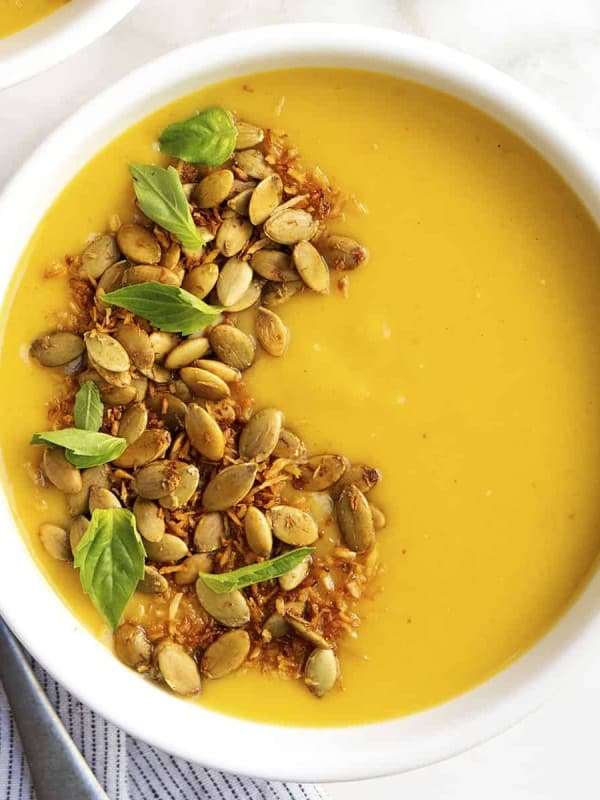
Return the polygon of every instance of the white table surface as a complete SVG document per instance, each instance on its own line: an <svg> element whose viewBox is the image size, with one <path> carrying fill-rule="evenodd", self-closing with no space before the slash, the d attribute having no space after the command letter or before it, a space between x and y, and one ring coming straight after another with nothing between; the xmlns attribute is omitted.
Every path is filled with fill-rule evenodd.
<svg viewBox="0 0 600 800"><path fill-rule="evenodd" d="M177 46L218 33L265 24L320 21L355 22L384 26L428 37L457 47L497 66L541 94L600 142L600 0L326 0L146 0L142 0L140 7L106 37L73 58L25 84L0 93L0 186L44 136L83 102L133 68ZM495 740L447 762L401 776L360 783L330 785L327 790L333 800L389 800L402 797L411 800L559 800L596 800L600 795L600 773L597 766L600 750L600 644L597 655L585 668L577 685L572 685L535 714Z"/></svg>

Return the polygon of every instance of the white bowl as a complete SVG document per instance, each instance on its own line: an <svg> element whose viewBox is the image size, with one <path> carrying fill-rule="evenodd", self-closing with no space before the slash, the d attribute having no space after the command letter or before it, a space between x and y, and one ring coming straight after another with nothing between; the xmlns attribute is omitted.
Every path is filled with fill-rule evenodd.
<svg viewBox="0 0 600 800"><path fill-rule="evenodd" d="M502 731L530 712L567 673L569 666L576 668L600 644L600 576L596 575L566 615L531 651L483 685L431 710L382 723L341 728L317 729L282 727L240 720L215 713L164 692L130 671L84 629L53 592L33 562L16 528L4 495L0 501L0 527L3 532L3 575L0 584L0 611L25 646L62 683L80 699L133 735L187 759L229 771L276 779L326 781L373 777L415 768L454 755ZM188 46L144 66L85 106L48 138L15 177L0 199L0 240L3 244L3 268L0 272L0 293L5 294L11 273L33 229L62 187L101 146L152 110L203 85L255 71L307 65L362 68L400 76L444 90L476 106L507 125L534 146L566 178L596 219L600 221L600 168L591 145L553 111L519 85L488 66L431 42L387 31L355 26L308 25L271 27L236 33Z"/></svg>
<svg viewBox="0 0 600 800"><path fill-rule="evenodd" d="M72 0L68 4L32 25L5 38L0 38L0 90L26 79L47 69L83 48L107 32L132 10L140 0Z"/></svg>

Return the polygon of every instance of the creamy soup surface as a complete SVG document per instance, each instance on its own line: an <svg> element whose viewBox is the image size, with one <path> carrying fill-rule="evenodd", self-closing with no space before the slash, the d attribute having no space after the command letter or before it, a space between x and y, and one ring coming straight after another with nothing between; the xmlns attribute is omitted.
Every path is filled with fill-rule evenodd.
<svg viewBox="0 0 600 800"><path fill-rule="evenodd" d="M71 0L0 0L0 39L22 30L52 13Z"/></svg>
<svg viewBox="0 0 600 800"><path fill-rule="evenodd" d="M284 129L309 163L318 164L357 200L336 228L368 246L371 261L351 275L349 297L334 289L326 299L305 293L278 309L292 333L289 351L281 361L262 354L245 377L260 406L277 406L312 453L341 451L354 460L378 465L385 476L369 497L386 512L388 526L377 535L383 567L375 598L362 603L363 622L356 638L346 638L339 653L344 687L317 701L303 686L249 669L207 685L198 703L225 713L284 724L333 725L368 722L415 712L446 700L482 682L529 648L566 608L592 568L600 546L600 316L600 237L588 214L556 173L522 141L486 116L444 94L389 77L347 70L301 69L253 75L216 85L170 104L135 125L96 156L66 188L32 236L4 309L0 378L10 390L10 412L0 420L3 483L21 531L39 565L62 599L96 636L106 638L106 627L82 591L73 566L48 559L36 536L41 521L65 522L64 500L52 489L35 489L29 475L40 454L27 444L32 432L47 428L45 403L55 394L59 379L29 360L28 343L49 328L68 301L65 278L44 279L48 265L82 249L90 233L105 230L111 215L132 213L128 162L160 162L154 143L164 126L208 105L221 104L260 126ZM17 20L16 4L0 3L0 32ZM126 613L134 619L141 599L135 597ZM60 3L28 3L39 10Z"/></svg>

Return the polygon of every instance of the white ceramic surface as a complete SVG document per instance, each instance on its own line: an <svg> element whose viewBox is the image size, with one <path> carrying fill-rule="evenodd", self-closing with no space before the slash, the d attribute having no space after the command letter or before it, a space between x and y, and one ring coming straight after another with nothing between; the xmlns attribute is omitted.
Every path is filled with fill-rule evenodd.
<svg viewBox="0 0 600 800"><path fill-rule="evenodd" d="M231 719L183 702L148 684L122 666L77 623L42 579L19 537L4 535L5 559L12 567L0 584L0 610L23 642L57 678L83 700L134 735L187 758L232 771L297 780L341 780L387 774L436 761L473 746L512 724L540 703L550 688L587 654L600 633L600 622L594 618L600 595L600 575L594 579L572 610L531 652L495 678L475 690L430 711L386 723L359 727L317 730L280 728ZM491 68L432 43L384 31L354 27L307 26L302 28L257 29L177 51L138 71L82 109L49 138L22 169L0 199L0 227L6 268L0 277L0 291L5 291L10 267L16 262L30 231L56 193L98 147L149 110L202 84L260 69L306 64L348 66L390 72L450 91L499 118L531 142L566 177L596 218L600 219L600 168L588 143L550 109L518 85ZM5 500L0 510L3 527L12 527ZM28 585L28 604L22 602L22 585ZM33 197L29 190L34 174L38 190ZM45 609L41 625L39 608Z"/></svg>
<svg viewBox="0 0 600 800"><path fill-rule="evenodd" d="M5 38L0 38L0 90L41 72L61 61L106 33L137 5L140 0L72 0L68 4L34 24Z"/></svg>

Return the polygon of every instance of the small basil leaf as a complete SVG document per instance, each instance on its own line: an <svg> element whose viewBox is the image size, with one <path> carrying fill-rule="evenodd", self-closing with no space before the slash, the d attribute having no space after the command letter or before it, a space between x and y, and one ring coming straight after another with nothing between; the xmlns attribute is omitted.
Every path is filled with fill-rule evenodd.
<svg viewBox="0 0 600 800"><path fill-rule="evenodd" d="M311 547L300 547L269 560L245 566L229 572L219 573L200 573L200 577L211 590L219 594L225 593L271 579L279 577L300 564L315 549Z"/></svg>
<svg viewBox="0 0 600 800"><path fill-rule="evenodd" d="M199 112L185 121L173 123L164 130L159 139L160 148L165 153L191 163L198 163L214 167L221 165L230 158L235 147L237 136L237 130L228 112L219 107L212 107Z"/></svg>
<svg viewBox="0 0 600 800"><path fill-rule="evenodd" d="M97 432L102 425L104 408L97 385L92 381L86 381L80 388L75 396L74 411L74 420L76 428Z"/></svg>
<svg viewBox="0 0 600 800"><path fill-rule="evenodd" d="M130 164L129 169L133 179L134 189L140 208L150 219L176 236L184 247L196 250L205 244L205 240L194 223L186 196L177 171L171 165L166 169L153 165Z"/></svg>
<svg viewBox="0 0 600 800"><path fill-rule="evenodd" d="M136 528L134 515L128 509L95 509L88 527L74 553L74 566L80 570L80 580L85 593L89 595L93 603L114 631L118 625L126 605L144 574L145 550L140 536Z"/></svg>
<svg viewBox="0 0 600 800"><path fill-rule="evenodd" d="M103 301L123 308L149 321L155 327L168 332L179 332L186 335L203 330L208 325L214 323L215 319L222 311L221 307L210 306L183 289L156 282L147 282L140 284L133 284L103 295Z"/></svg>
<svg viewBox="0 0 600 800"><path fill-rule="evenodd" d="M126 439L112 436L107 434L73 428L67 428L60 430L42 432L34 434L30 443L34 445L52 445L65 448L65 456L70 463L79 468L102 465L119 457L127 446Z"/></svg>

